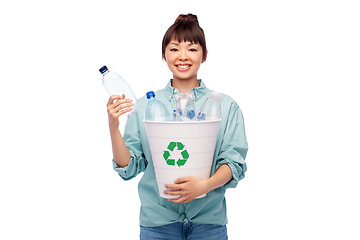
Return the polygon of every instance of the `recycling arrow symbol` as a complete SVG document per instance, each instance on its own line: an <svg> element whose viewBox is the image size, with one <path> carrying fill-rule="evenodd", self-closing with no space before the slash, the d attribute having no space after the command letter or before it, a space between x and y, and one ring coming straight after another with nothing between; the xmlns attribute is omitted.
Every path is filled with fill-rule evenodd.
<svg viewBox="0 0 360 240"><path fill-rule="evenodd" d="M168 165L172 166L178 165L178 167L184 166L186 162L189 157L189 155L186 149L184 149L185 147L185 145L180 142L170 142L167 148L169 150L165 150L163 154L164 159ZM181 151L181 157L180 157L176 160L177 159L173 157L172 158L172 153L175 153L174 150ZM173 155L177 155L175 154L173 154Z"/></svg>

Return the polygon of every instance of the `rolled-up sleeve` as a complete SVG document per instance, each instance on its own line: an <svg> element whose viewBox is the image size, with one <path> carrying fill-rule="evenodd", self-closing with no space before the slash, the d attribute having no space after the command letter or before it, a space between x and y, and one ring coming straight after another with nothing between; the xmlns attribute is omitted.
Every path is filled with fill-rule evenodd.
<svg viewBox="0 0 360 240"><path fill-rule="evenodd" d="M244 178L247 167L245 161L248 149L248 145L245 133L244 122L243 116L241 110L237 104L233 102L228 115L224 136L219 153L218 158L216 165L217 170L221 165L226 164L231 168L232 172L232 178L229 182L224 185L225 188L235 188L240 180Z"/></svg>
<svg viewBox="0 0 360 240"><path fill-rule="evenodd" d="M112 159L113 165L113 169L118 173L121 178L125 180L129 180L135 177L146 169L147 165L147 161L144 155L140 139L140 137L137 114L136 114L128 118L125 128L125 130L123 138L126 145L130 152L131 158L129 164L125 167L119 167Z"/></svg>

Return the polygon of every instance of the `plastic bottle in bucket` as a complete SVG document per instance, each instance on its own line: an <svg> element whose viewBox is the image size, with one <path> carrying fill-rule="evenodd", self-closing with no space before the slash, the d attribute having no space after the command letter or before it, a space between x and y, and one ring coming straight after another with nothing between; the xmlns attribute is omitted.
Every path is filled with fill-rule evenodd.
<svg viewBox="0 0 360 240"><path fill-rule="evenodd" d="M208 120L216 120L220 119L222 110L221 98L221 94L218 92L213 91L211 94L201 107L198 115L197 119L201 121Z"/></svg>
<svg viewBox="0 0 360 240"><path fill-rule="evenodd" d="M118 95L120 96L124 94L126 99L127 98L133 99L132 100L133 105L134 103L133 110L125 114L130 116L136 113L139 109L139 105L136 97L132 90L125 80L118 74L116 72L110 71L108 69L105 65L98 70L103 74L102 82L106 90L110 96L114 95Z"/></svg>
<svg viewBox="0 0 360 240"><path fill-rule="evenodd" d="M177 94L174 96L176 107L176 112L175 110L176 116L176 120L179 121L183 121L196 120L195 111L195 98L193 94L191 93L187 93L185 94Z"/></svg>
<svg viewBox="0 0 360 240"><path fill-rule="evenodd" d="M155 93L152 91L150 91L146 93L147 99L148 97L148 102L146 106L145 107L145 120L152 121L169 121L170 119L170 114L167 109L165 105L160 101L155 98Z"/></svg>

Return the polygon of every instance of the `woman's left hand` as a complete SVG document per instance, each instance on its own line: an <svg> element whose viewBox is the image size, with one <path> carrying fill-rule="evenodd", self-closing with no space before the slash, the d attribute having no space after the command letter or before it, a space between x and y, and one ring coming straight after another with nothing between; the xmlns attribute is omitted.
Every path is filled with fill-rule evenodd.
<svg viewBox="0 0 360 240"><path fill-rule="evenodd" d="M181 177L175 180L174 183L176 184L165 184L165 187L172 190L165 190L164 193L170 195L180 195L180 197L176 199L169 199L169 201L171 201L175 203L187 203L191 201L197 197L201 195L209 192L209 188L207 179L203 179L196 177L192 176L189 176L185 177Z"/></svg>

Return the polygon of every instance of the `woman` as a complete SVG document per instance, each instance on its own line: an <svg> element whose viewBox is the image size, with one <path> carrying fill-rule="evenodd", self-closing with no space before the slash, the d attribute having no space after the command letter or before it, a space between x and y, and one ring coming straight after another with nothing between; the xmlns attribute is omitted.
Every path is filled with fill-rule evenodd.
<svg viewBox="0 0 360 240"><path fill-rule="evenodd" d="M131 110L132 101L121 96L111 96L107 105L113 152L113 167L125 181L131 179L141 172L145 172L139 183L139 196L141 201L140 222L140 239L189 239L227 239L226 224L227 224L225 190L230 187L235 187L244 176L246 169L245 159L248 147L245 133L242 113L236 102L227 95L222 94L222 118L219 129L210 177L209 179L202 179L192 176L183 177L175 180L174 184L166 184L166 187L173 190L163 192L170 195L181 195L176 199L164 199L159 196L150 150L143 121L144 117L144 110L147 100L144 96L138 100L141 107L138 113L128 118L123 138L118 128L119 124L119 116ZM197 79L197 73L202 63L206 60L207 52L204 32L199 25L196 15L190 14L186 15L180 15L164 35L162 46L162 55L173 75L165 88L156 92L156 98L164 103L171 112L175 108L174 95L180 93L193 93L196 99L195 106L197 111L211 93L202 80ZM207 193L205 198L194 199L204 193Z"/></svg>

